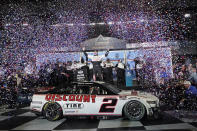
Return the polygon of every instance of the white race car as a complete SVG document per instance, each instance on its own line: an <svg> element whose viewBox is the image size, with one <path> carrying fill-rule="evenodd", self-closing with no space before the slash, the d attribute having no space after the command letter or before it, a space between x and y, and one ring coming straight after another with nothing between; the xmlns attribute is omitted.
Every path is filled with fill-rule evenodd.
<svg viewBox="0 0 197 131"><path fill-rule="evenodd" d="M145 115L150 116L154 116L154 114L158 114L159 106L159 99L155 96L145 92L135 91L120 90L113 85L103 82L73 82L72 84L66 85L62 88L55 88L46 92L34 94L32 100L30 108L32 112L36 113L36 115L43 115L47 120L52 121L58 120L64 116L121 116L125 117L131 120L138 120L142 119Z"/></svg>

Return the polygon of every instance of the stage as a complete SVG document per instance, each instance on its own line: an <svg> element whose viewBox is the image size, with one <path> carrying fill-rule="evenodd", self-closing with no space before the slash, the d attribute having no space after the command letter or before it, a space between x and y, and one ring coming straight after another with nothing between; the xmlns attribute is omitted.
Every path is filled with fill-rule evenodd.
<svg viewBox="0 0 197 131"><path fill-rule="evenodd" d="M33 131L40 130L60 130L73 130L80 131L78 130L89 131L105 131L118 130L116 131L125 130L163 130L167 131L170 130L183 131L197 130L197 114L196 112L176 111L169 111L161 112L161 119L157 120L149 120L145 119L140 121L130 121L125 119L119 118L102 118L98 119L77 118L76 117L70 118L65 118L58 121L52 122L51 122L47 120L42 117L39 117L35 115L29 111L29 107L23 107L25 108L13 109L1 109L0 112L0 130L29 130Z"/></svg>

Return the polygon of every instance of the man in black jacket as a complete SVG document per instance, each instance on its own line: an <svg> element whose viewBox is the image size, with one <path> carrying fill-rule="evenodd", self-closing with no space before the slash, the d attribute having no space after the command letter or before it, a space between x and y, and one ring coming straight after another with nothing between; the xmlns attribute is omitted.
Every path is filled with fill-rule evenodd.
<svg viewBox="0 0 197 131"><path fill-rule="evenodd" d="M116 67L117 75L117 84L118 86L121 85L125 86L125 82L126 84L125 79L125 70L126 66L125 65L122 61L123 60L119 60L115 67Z"/></svg>

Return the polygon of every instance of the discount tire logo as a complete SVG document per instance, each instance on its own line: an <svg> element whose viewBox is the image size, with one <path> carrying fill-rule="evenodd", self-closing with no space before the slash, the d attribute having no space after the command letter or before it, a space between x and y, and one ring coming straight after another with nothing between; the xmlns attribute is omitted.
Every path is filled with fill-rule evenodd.
<svg viewBox="0 0 197 131"><path fill-rule="evenodd" d="M66 103L68 104L64 104L64 109L80 109L84 108L84 104L80 103Z"/></svg>

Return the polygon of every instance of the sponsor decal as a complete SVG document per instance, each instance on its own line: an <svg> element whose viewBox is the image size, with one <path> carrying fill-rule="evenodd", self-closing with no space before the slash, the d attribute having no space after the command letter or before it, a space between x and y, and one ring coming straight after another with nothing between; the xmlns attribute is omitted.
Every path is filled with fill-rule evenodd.
<svg viewBox="0 0 197 131"><path fill-rule="evenodd" d="M64 109L81 109L85 106L81 103L66 103L68 104L64 104Z"/></svg>
<svg viewBox="0 0 197 131"><path fill-rule="evenodd" d="M65 111L65 113L75 113L75 111Z"/></svg>
<svg viewBox="0 0 197 131"><path fill-rule="evenodd" d="M47 94L45 98L46 101L71 101L75 102L73 101L78 102L90 102L95 103L95 101L96 95L66 95L52 94Z"/></svg>
<svg viewBox="0 0 197 131"><path fill-rule="evenodd" d="M41 108L41 106L34 106L31 108Z"/></svg>

